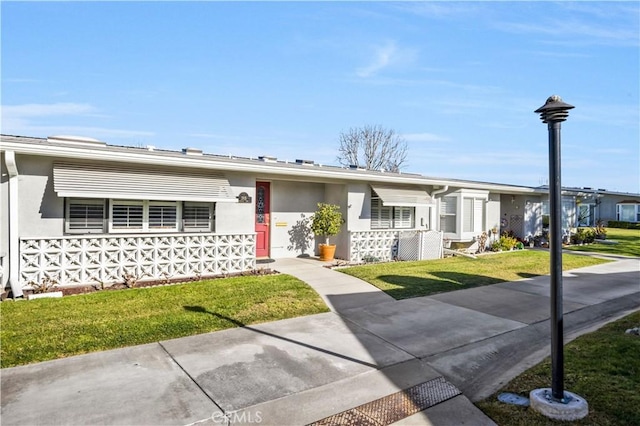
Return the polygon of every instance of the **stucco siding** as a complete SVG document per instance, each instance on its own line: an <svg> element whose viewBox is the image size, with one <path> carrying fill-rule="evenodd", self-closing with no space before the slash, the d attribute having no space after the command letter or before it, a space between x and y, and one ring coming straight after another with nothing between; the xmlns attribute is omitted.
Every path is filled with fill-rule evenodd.
<svg viewBox="0 0 640 426"><path fill-rule="evenodd" d="M250 203L219 202L216 204L215 232L227 234L243 233L250 233L255 231L254 214L255 190L255 177L246 175L230 173L226 175L229 181L233 195L237 197L240 193L245 192L251 197L254 202Z"/></svg>
<svg viewBox="0 0 640 426"><path fill-rule="evenodd" d="M325 184L325 199L327 203L332 204L339 205L344 223L339 234L333 237L331 243L336 243L336 252L335 257L343 259L347 259L349 255L348 223L349 213L348 200L349 198L347 185L341 184Z"/></svg>
<svg viewBox="0 0 640 426"><path fill-rule="evenodd" d="M596 219L600 219L606 222L613 220L613 221L617 220L617 204L624 202L635 201L636 203L640 203L640 197L636 195L630 194L628 195L607 195L601 199L600 203L597 208L596 213Z"/></svg>
<svg viewBox="0 0 640 426"><path fill-rule="evenodd" d="M518 237L525 237L525 214L526 198L522 195L503 195L501 198L501 220L500 233L509 232L513 232Z"/></svg>
<svg viewBox="0 0 640 426"><path fill-rule="evenodd" d="M309 228L309 221L316 209L319 202L324 202L325 190L325 184L289 181L271 181L271 221L270 225L271 251L270 256L275 258L282 257L294 257L302 255L313 255L315 250L314 243L315 239Z"/></svg>
<svg viewBox="0 0 640 426"><path fill-rule="evenodd" d="M526 197L525 204L525 212L524 229L522 237L534 236L542 234L542 203L540 197Z"/></svg>
<svg viewBox="0 0 640 426"><path fill-rule="evenodd" d="M494 193L490 193L486 206L485 231L488 233L494 229L499 230L501 217L500 218L501 200L501 195Z"/></svg>
<svg viewBox="0 0 640 426"><path fill-rule="evenodd" d="M19 233L20 237L57 237L63 235L64 213L64 200L56 195L53 188L53 159L48 157L39 157L18 155L16 159L19 175L18 179L19 185Z"/></svg>

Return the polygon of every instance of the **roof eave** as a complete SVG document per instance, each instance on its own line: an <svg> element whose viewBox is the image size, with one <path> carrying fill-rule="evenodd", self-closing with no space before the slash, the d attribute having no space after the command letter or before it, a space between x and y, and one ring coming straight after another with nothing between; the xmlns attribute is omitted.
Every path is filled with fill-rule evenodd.
<svg viewBox="0 0 640 426"><path fill-rule="evenodd" d="M226 160L222 157L201 156L186 156L180 153L139 150L115 150L119 147L108 146L92 148L45 143L41 139L29 138L19 141L13 141L3 138L1 147L2 151L13 151L18 154L69 158L95 161L124 162L161 166L212 169L230 172L248 172L255 174L308 178L321 178L333 180L362 181L373 183L389 183L475 189L479 189L503 193L524 194L543 194L548 192L539 188L449 179L431 178L416 174L406 175L395 173L342 169L337 167L307 166L285 163L264 163L258 160L245 159L241 160L233 159Z"/></svg>

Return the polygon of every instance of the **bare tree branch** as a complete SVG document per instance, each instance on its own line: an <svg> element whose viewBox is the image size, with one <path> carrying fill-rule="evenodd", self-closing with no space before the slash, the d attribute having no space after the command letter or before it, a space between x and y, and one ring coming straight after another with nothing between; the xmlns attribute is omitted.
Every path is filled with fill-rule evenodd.
<svg viewBox="0 0 640 426"><path fill-rule="evenodd" d="M360 128L351 128L347 131L340 134L337 161L344 166L354 165L372 170L384 170L392 172L399 172L407 157L407 142L392 129L386 129L379 125L366 125Z"/></svg>

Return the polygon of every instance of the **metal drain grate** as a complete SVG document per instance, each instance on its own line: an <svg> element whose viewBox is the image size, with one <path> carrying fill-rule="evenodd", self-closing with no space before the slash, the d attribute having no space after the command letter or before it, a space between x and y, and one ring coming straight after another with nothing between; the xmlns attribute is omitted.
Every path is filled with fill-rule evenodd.
<svg viewBox="0 0 640 426"><path fill-rule="evenodd" d="M325 418L309 425L310 426L342 425L375 426L385 426L445 401L461 394L460 390L442 377L439 377L404 390L340 413Z"/></svg>

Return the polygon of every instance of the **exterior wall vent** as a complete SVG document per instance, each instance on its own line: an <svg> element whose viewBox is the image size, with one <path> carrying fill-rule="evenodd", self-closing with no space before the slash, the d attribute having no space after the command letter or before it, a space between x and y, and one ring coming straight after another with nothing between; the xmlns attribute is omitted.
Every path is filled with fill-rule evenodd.
<svg viewBox="0 0 640 426"><path fill-rule="evenodd" d="M264 155L258 157L259 160L265 162L275 162L277 161L277 157L273 156Z"/></svg>
<svg viewBox="0 0 640 426"><path fill-rule="evenodd" d="M199 149L195 148L187 147L189 148L185 148L182 150L183 154L188 155L201 156L203 155L203 151Z"/></svg>
<svg viewBox="0 0 640 426"><path fill-rule="evenodd" d="M87 137L68 135L58 135L54 136L49 136L47 139L48 142L65 144L83 146L90 146L94 147L101 146L106 146L106 143L97 139Z"/></svg>
<svg viewBox="0 0 640 426"><path fill-rule="evenodd" d="M296 164L309 166L313 166L314 165L314 161L312 160L308 160L296 159Z"/></svg>

